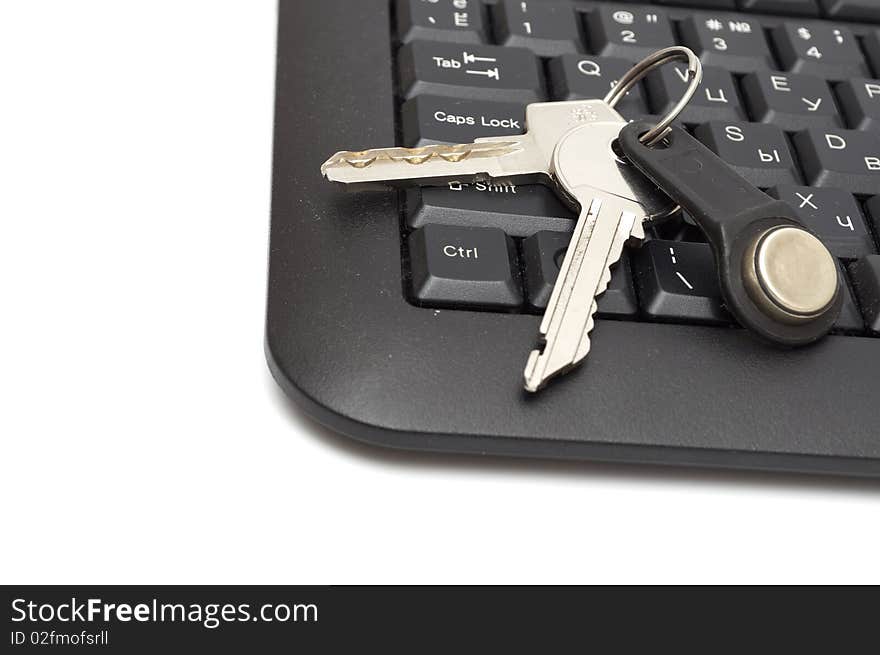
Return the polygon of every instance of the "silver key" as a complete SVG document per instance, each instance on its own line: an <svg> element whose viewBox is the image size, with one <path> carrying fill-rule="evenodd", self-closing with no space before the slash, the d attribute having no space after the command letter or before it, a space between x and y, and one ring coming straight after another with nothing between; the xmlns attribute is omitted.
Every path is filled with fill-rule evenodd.
<svg viewBox="0 0 880 655"><path fill-rule="evenodd" d="M627 241L644 239L643 220L675 211L674 203L645 177L615 154L613 145L625 123L622 119L618 122L597 123L569 132L555 149L553 165L557 181L581 207L579 218L540 327L543 348L531 351L524 374L526 390L536 392L555 376L565 372L583 361L590 349L590 337L597 308L596 299L608 288L612 267L618 262ZM703 76L699 59L689 49L677 46L656 52L629 70L605 98L612 106L645 74L669 61L682 60L687 61L690 83L681 99L671 111L641 137L648 147L659 145L668 128L694 95Z"/></svg>
<svg viewBox="0 0 880 655"><path fill-rule="evenodd" d="M543 348L532 351L525 369L525 388L533 393L544 387L550 379L569 370L584 360L590 349L590 337L597 308L596 300L608 287L613 266L618 262L627 241L645 239L643 222L675 211L675 204L629 164L619 160L611 148L625 122L621 120L588 124L567 134L555 150L553 164L556 180L582 208L540 328Z"/></svg>
<svg viewBox="0 0 880 655"><path fill-rule="evenodd" d="M421 148L390 148L336 153L322 165L321 171L328 180L347 184L368 185L378 183L395 186L440 186L452 181L473 182L490 180L522 184L540 182L559 189L553 177L552 161L555 148L565 134L575 127L593 122L622 120L619 114L601 100L576 101L530 104L526 111L527 134L518 136L482 138L471 144L426 146Z"/></svg>
<svg viewBox="0 0 880 655"><path fill-rule="evenodd" d="M643 221L672 213L677 207L635 168L618 160L611 147L626 121L602 100L583 101L532 104L527 109L528 132L523 136L479 139L473 144L430 146L416 149L396 148L336 153L321 168L327 179L348 184L426 185L489 179L514 183L541 182L551 185L580 216L540 328L543 349L531 352L525 371L525 389L535 392L551 379L580 363L588 355L596 308L595 299L607 289L613 265L619 261L626 241L644 239Z"/></svg>
<svg viewBox="0 0 880 655"><path fill-rule="evenodd" d="M540 329L544 349L531 352L525 371L525 389L535 392L551 379L583 361L590 349L589 333L593 328L597 297L607 289L613 265L619 261L626 241L644 239L643 221L673 212L676 206L632 166L618 161L611 146L626 121L602 101L532 104L528 109L529 132L520 138L482 139L470 145L434 146L417 149L394 148L354 153L338 153L322 168L328 179L351 183L427 184L487 177L519 182L539 179L555 185L564 199L581 212Z"/></svg>
<svg viewBox="0 0 880 655"><path fill-rule="evenodd" d="M390 148L357 152L337 152L320 169L328 180L351 184L426 185L487 180L516 183L540 182L551 185L566 202L581 213L540 328L543 347L531 353L524 372L526 390L538 391L552 378L576 366L588 355L597 299L608 287L612 268L619 260L626 241L644 239L643 222L673 213L678 207L634 167L619 159L611 147L626 122L611 106L645 73L672 59L687 59L693 82L675 109L644 135L649 145L655 145L695 91L702 75L698 58L686 48L676 47L657 52L625 75L604 101L594 100L532 104L527 109L528 132L521 136L477 139L473 144L429 146L421 149Z"/></svg>

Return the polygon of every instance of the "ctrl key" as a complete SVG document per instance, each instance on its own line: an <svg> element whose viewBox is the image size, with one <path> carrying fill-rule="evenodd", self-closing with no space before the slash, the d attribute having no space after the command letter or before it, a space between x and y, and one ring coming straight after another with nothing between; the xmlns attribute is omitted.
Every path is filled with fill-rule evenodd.
<svg viewBox="0 0 880 655"><path fill-rule="evenodd" d="M523 302L515 245L512 239L500 229L452 226L433 224L420 228L411 234L408 241L410 260L412 294L417 303L435 306L457 307L477 307L501 309L519 309Z"/></svg>

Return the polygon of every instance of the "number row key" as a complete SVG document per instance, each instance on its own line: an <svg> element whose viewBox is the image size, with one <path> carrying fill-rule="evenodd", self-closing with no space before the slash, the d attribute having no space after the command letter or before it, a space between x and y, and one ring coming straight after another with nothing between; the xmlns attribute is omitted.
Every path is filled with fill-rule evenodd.
<svg viewBox="0 0 880 655"><path fill-rule="evenodd" d="M659 49L676 44L671 22L665 13L648 7L636 7L621 9L610 7L600 7L587 17L587 31L592 50L596 54L612 57L620 57L635 62Z"/></svg>
<svg viewBox="0 0 880 655"><path fill-rule="evenodd" d="M566 53L576 53L581 51L581 38L578 17L572 5L568 3L524 1L520 0L501 0L495 7L495 19L496 37L498 42L508 46L527 47L540 56L554 56Z"/></svg>
<svg viewBox="0 0 880 655"><path fill-rule="evenodd" d="M856 38L849 29L829 23L812 23L805 25L787 21L773 30L773 37L782 67L790 72L800 72L818 75L830 79L843 80L856 76L868 76L870 72L859 48Z"/></svg>
<svg viewBox="0 0 880 655"><path fill-rule="evenodd" d="M747 18L719 18L707 13L695 13L680 24L680 30L684 44L693 49L705 64L719 66L734 72L742 73L775 68L774 61L762 28L758 22Z"/></svg>
<svg viewBox="0 0 880 655"><path fill-rule="evenodd" d="M398 32L402 43L418 39L467 43L484 43L487 39L486 24L484 18L481 0L397 0L397 14Z"/></svg>

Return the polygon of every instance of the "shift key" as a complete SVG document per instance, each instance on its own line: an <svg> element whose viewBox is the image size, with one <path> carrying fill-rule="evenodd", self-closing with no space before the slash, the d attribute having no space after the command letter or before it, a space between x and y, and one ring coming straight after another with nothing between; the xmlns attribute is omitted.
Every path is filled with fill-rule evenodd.
<svg viewBox="0 0 880 655"><path fill-rule="evenodd" d="M514 237L528 237L540 231L571 232L574 226L575 214L559 200L555 193L543 185L515 185L507 183L486 181L471 183L450 182L448 186L413 188L406 190L407 226L414 229L433 224L497 228Z"/></svg>
<svg viewBox="0 0 880 655"><path fill-rule="evenodd" d="M436 95L497 101L529 103L544 100L545 96L537 57L528 49L490 46L462 45L425 41L413 41L399 49L399 67L401 88L406 99L421 95Z"/></svg>

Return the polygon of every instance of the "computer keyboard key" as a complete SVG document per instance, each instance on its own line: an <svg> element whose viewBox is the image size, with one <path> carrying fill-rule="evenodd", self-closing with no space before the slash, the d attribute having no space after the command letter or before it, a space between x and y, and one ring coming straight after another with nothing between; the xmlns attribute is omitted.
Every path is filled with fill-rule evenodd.
<svg viewBox="0 0 880 655"><path fill-rule="evenodd" d="M813 127L843 127L842 123L829 86L825 80L811 75L777 72L761 72L746 75L741 82L744 96L750 113L754 120L775 125L783 129L792 131Z"/></svg>
<svg viewBox="0 0 880 655"><path fill-rule="evenodd" d="M706 237L697 225L693 218L685 212L681 212L680 215L657 223L656 225L652 226L652 231L657 239L671 241L681 241L703 243L707 243Z"/></svg>
<svg viewBox="0 0 880 655"><path fill-rule="evenodd" d="M713 257L709 244L653 240L634 252L632 258L634 278L643 312L646 316L655 320L726 324L733 320L724 308Z"/></svg>
<svg viewBox="0 0 880 655"><path fill-rule="evenodd" d="M833 331L851 334L863 334L865 330L865 322L854 297L853 293L848 284L844 281L843 286L843 293L844 299L840 314L833 327ZM841 278L845 280L848 276L845 268L841 266L842 272Z"/></svg>
<svg viewBox="0 0 880 655"><path fill-rule="evenodd" d="M746 120L745 112L741 104L734 80L731 74L722 68L707 66L703 68L703 80L699 89L679 117L680 121L686 123L701 123L713 120L732 121ZM671 110L680 99L690 82L685 65L667 65L647 76L646 83L654 114L664 114Z"/></svg>
<svg viewBox="0 0 880 655"><path fill-rule="evenodd" d="M789 21L778 26L773 30L772 35L783 69L793 72L811 74L833 80L844 80L849 78L866 76L870 74L861 53L855 37L849 29L831 23L809 22L802 23Z"/></svg>
<svg viewBox="0 0 880 655"><path fill-rule="evenodd" d="M614 8L601 6L585 16L590 44L594 53L611 57L621 57L634 62L639 60L659 49L671 46L676 44L670 21L665 13L649 7Z"/></svg>
<svg viewBox="0 0 880 655"><path fill-rule="evenodd" d="M833 18L858 21L862 20L874 22L880 22L880 2L877 0L819 0L826 15Z"/></svg>
<svg viewBox="0 0 880 655"><path fill-rule="evenodd" d="M874 194L880 187L880 134L872 132L839 129L835 130L811 129L796 133L792 139L808 184L812 186L833 187L847 189L857 194Z"/></svg>
<svg viewBox="0 0 880 655"><path fill-rule="evenodd" d="M494 19L497 42L507 46L526 47L541 56L550 57L568 53L582 52L582 48L578 17L571 3L557 2L540 2L516 0L501 0L495 7Z"/></svg>
<svg viewBox="0 0 880 655"><path fill-rule="evenodd" d="M559 200L555 193L544 185L518 185L495 182L477 182L469 184L454 182L444 187L411 188L406 191L407 225L414 229L430 224L441 224L476 227L490 227L497 228L514 237L528 237L540 231L556 231L570 234L574 226L575 214Z"/></svg>
<svg viewBox="0 0 880 655"><path fill-rule="evenodd" d="M741 175L754 185L763 188L784 184L797 184L801 181L783 130L773 125L754 123L712 121L698 126L694 132L695 136L730 165Z"/></svg>
<svg viewBox="0 0 880 655"><path fill-rule="evenodd" d="M865 204L865 208L867 212L868 217L873 224L875 232L880 237L880 194L867 200Z"/></svg>
<svg viewBox="0 0 880 655"><path fill-rule="evenodd" d="M584 55L576 55L568 54L551 60L548 67L553 98L557 100L569 100L595 98L603 98L616 83L632 66L632 62L624 59ZM637 83L615 107L625 118L633 118L648 111L644 96L641 83Z"/></svg>
<svg viewBox="0 0 880 655"><path fill-rule="evenodd" d="M399 66L401 87L405 97L410 98L419 95L437 95L484 100L529 103L544 100L545 96L537 57L528 49L491 46L465 46L440 42L414 41L403 46L399 52Z"/></svg>
<svg viewBox="0 0 880 655"><path fill-rule="evenodd" d="M706 8L723 9L734 9L736 6L736 0L653 0L653 4L664 5L671 5L675 6L686 5L692 7Z"/></svg>
<svg viewBox="0 0 880 655"><path fill-rule="evenodd" d="M522 245L524 275L527 303L532 309L542 310L546 308L552 294L562 261L569 246L571 238L569 234L550 232L539 232L524 241Z"/></svg>
<svg viewBox="0 0 880 655"><path fill-rule="evenodd" d="M834 256L841 258L856 259L876 252L873 240L858 203L852 194L847 191L836 189L788 185L781 185L768 191L769 195L787 202L792 206L805 225L818 235Z"/></svg>
<svg viewBox="0 0 880 655"><path fill-rule="evenodd" d="M480 0L434 0L430 2L423 0L397 0L397 21L400 40L406 42L419 39L426 40L468 43L482 43L486 41L485 23Z"/></svg>
<svg viewBox="0 0 880 655"><path fill-rule="evenodd" d="M880 334L880 255L872 255L850 264L849 268L854 290L860 304L869 329L873 332Z"/></svg>
<svg viewBox="0 0 880 655"><path fill-rule="evenodd" d="M836 86L836 91L840 105L849 127L855 129L880 131L880 80L863 78L856 78L842 82Z"/></svg>
<svg viewBox="0 0 880 655"><path fill-rule="evenodd" d="M409 247L412 292L415 300L422 303L440 306L477 306L489 308L516 309L522 305L522 300L515 246L512 239L499 229L434 225L428 225L410 234Z"/></svg>
<svg viewBox="0 0 880 655"><path fill-rule="evenodd" d="M563 259L570 243L571 234L555 232L538 232L523 242L523 259L527 300L529 306L536 310L546 309ZM598 317L635 317L639 312L632 281L628 258L625 253L614 270L607 291L598 298Z"/></svg>
<svg viewBox="0 0 880 655"><path fill-rule="evenodd" d="M750 17L739 16L734 18L705 13L698 13L690 16L680 23L679 28L684 44L692 49L700 57L704 64L721 67L732 72L743 73L774 68L775 63L761 25Z"/></svg>
<svg viewBox="0 0 880 655"><path fill-rule="evenodd" d="M613 270L609 286L603 295L599 297L597 304L598 308L597 317L602 318L635 318L638 314L639 310L633 282L629 254L625 252Z"/></svg>
<svg viewBox="0 0 880 655"><path fill-rule="evenodd" d="M739 0L738 4L740 9L753 12L773 14L810 16L818 16L819 10L816 0Z"/></svg>
<svg viewBox="0 0 880 655"><path fill-rule="evenodd" d="M863 38L863 47L869 63L874 73L875 77L880 77L880 29L875 29Z"/></svg>
<svg viewBox="0 0 880 655"><path fill-rule="evenodd" d="M517 135L525 132L525 105L521 103L496 102L423 95L410 99L403 104L401 111L404 146L415 147L436 143L469 143L481 137Z"/></svg>

